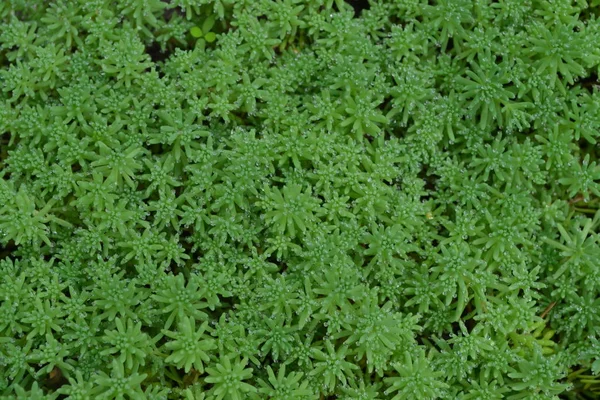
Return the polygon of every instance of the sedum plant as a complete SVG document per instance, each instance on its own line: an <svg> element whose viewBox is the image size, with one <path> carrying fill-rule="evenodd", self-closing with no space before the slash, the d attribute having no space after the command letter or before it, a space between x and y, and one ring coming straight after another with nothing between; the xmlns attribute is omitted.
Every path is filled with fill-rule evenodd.
<svg viewBox="0 0 600 400"><path fill-rule="evenodd" d="M0 399L288 399L311 400L342 399L509 399L586 400L600 395L600 46L600 2L596 0L411 0L71 0L9 0L0 5Z"/></svg>

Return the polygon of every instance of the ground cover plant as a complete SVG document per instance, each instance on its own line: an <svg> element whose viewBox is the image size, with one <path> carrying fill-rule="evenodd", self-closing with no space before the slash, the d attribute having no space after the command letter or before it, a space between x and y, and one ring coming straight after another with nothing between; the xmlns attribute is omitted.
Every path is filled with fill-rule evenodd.
<svg viewBox="0 0 600 400"><path fill-rule="evenodd" d="M600 212L599 131L600 2L596 0L192 0L8 0L0 1L0 397L4 399L591 399L600 397Z"/></svg>

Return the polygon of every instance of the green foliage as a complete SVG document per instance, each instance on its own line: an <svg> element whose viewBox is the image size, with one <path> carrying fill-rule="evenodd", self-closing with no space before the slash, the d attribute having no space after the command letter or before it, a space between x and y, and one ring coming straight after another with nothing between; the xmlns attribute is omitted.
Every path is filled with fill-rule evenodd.
<svg viewBox="0 0 600 400"><path fill-rule="evenodd" d="M421 350L415 361L409 352L406 352L403 364L398 364L394 366L398 376L387 377L384 380L389 387L384 394L399 392L392 397L393 400L410 399L410 398L417 399L445 398L443 390L448 386L439 380L443 375L443 371L433 371Z"/></svg>
<svg viewBox="0 0 600 400"><path fill-rule="evenodd" d="M600 394L600 82L600 5L599 1L501 0L170 0L58 0L48 1L12 0L0 2L0 399L6 399L412 399L590 399Z"/></svg>
<svg viewBox="0 0 600 400"><path fill-rule="evenodd" d="M192 366L201 373L204 371L203 365L203 361L206 363L210 361L210 357L206 352L215 348L214 340L205 334L208 325L206 321L196 331L195 324L195 319L192 317L184 319L179 325L177 332L166 331L164 334L174 340L166 342L165 346L167 350L173 352L164 360L167 362L172 362L179 367L183 367L186 373L189 372Z"/></svg>
<svg viewBox="0 0 600 400"><path fill-rule="evenodd" d="M205 379L205 381L214 385L211 391L215 399L220 400L225 398L227 399L238 400L242 399L244 393L252 393L258 391L255 387L243 381L252 377L253 368L245 368L247 364L248 360L244 358L235 360L233 364L230 356L224 356L219 359L214 368L206 368L208 375Z"/></svg>
<svg viewBox="0 0 600 400"><path fill-rule="evenodd" d="M214 27L215 21L215 17L210 17L203 21L202 28L195 26L190 29L190 33L196 40L197 38L196 45L200 49L204 50L206 43L213 43L216 39L216 34L210 30Z"/></svg>
<svg viewBox="0 0 600 400"><path fill-rule="evenodd" d="M109 347L100 354L104 355L113 354L118 355L117 360L122 363L124 363L127 370L131 370L136 369L140 366L145 364L145 356L151 352L150 340L147 335L141 331L142 322L138 321L135 325L131 319L127 319L125 323L119 318L115 319L116 330L106 331L105 335L102 339Z"/></svg>
<svg viewBox="0 0 600 400"><path fill-rule="evenodd" d="M110 375L102 371L95 377L94 382L95 386L92 393L95 397L101 399L118 399L122 398L139 399L145 398L144 394L141 389L141 384L147 376L146 374L140 374L136 372L130 373L126 373L122 362L115 360L112 363L112 369Z"/></svg>

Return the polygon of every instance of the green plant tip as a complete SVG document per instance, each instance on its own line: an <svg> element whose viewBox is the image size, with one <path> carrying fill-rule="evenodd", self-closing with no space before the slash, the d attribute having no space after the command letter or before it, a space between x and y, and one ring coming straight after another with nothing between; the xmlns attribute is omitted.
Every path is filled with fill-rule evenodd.
<svg viewBox="0 0 600 400"><path fill-rule="evenodd" d="M194 38L198 38L202 37L203 34L202 30L198 27L193 27L190 29L190 33Z"/></svg>
<svg viewBox="0 0 600 400"><path fill-rule="evenodd" d="M205 38L206 42L211 43L215 41L216 39L216 34L213 32L208 32L204 37L204 40Z"/></svg>

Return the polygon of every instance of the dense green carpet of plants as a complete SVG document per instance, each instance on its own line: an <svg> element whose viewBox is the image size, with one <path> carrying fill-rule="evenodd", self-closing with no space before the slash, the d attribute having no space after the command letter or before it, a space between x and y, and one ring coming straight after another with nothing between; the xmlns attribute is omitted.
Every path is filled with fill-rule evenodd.
<svg viewBox="0 0 600 400"><path fill-rule="evenodd" d="M596 0L380 0L345 2L341 0L0 0L0 399L410 399L591 399L600 397L600 168L598 164L600 132L600 2Z"/></svg>

